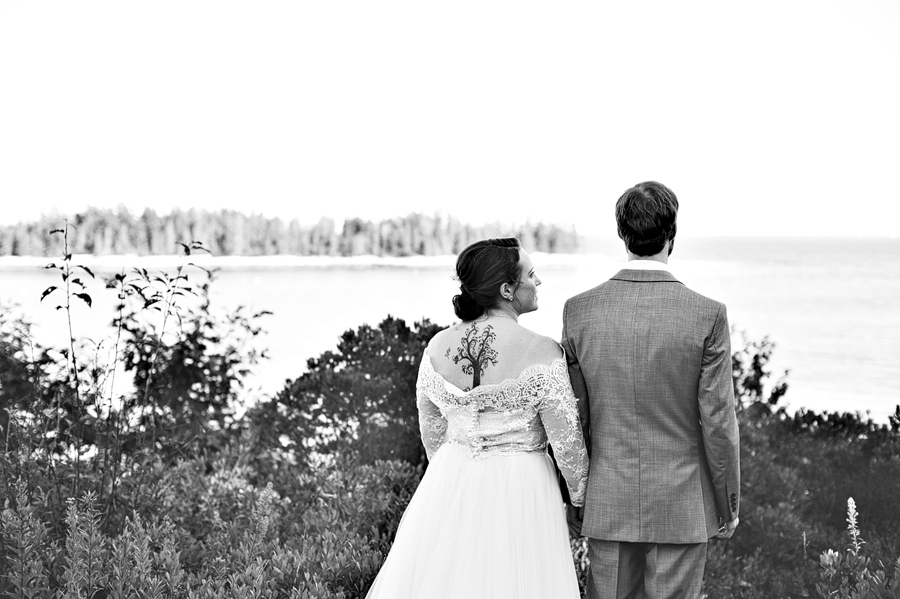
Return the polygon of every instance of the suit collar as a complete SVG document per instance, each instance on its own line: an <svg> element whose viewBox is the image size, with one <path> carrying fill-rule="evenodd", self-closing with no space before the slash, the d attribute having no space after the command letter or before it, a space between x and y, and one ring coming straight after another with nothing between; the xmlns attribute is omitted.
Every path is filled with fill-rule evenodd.
<svg viewBox="0 0 900 599"><path fill-rule="evenodd" d="M664 270L646 270L630 269L626 267L613 276L612 280L628 281L633 282L667 282L682 283L669 272Z"/></svg>
<svg viewBox="0 0 900 599"><path fill-rule="evenodd" d="M666 263L655 260L647 259L633 259L628 261L626 266L622 267L629 270L658 270L671 272L670 266Z"/></svg>

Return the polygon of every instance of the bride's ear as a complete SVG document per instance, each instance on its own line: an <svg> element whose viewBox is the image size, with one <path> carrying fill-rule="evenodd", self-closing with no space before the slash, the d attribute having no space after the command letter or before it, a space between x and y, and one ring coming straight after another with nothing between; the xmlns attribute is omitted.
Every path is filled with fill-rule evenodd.
<svg viewBox="0 0 900 599"><path fill-rule="evenodd" d="M500 294L502 299L509 301L513 299L514 295L514 291L509 283L505 282L500 286Z"/></svg>

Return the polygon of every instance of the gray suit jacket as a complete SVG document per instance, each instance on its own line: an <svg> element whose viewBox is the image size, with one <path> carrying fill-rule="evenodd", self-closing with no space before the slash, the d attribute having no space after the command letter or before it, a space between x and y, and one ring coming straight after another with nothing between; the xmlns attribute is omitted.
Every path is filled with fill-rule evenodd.
<svg viewBox="0 0 900 599"><path fill-rule="evenodd" d="M733 391L730 333L724 305L693 292L666 271L624 269L603 284L566 301L562 339L590 450L590 467L582 534L602 540L662 543L699 543L715 535L720 524L738 516L740 500L739 439Z"/></svg>

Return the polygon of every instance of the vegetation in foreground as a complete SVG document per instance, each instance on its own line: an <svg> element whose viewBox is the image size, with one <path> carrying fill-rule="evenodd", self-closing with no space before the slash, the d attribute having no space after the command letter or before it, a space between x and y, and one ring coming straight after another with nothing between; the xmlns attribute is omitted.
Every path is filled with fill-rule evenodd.
<svg viewBox="0 0 900 599"><path fill-rule="evenodd" d="M35 346L26 324L9 308L0 309L0 431L4 448L0 462L0 597L31 598L118 597L363 598L388 550L401 515L426 466L415 423L414 383L421 351L439 327L425 320L412 326L393 318L343 333L336 349L308 362L308 371L239 418L236 414L245 374L262 355L249 348L266 314L217 313L208 300L209 275L190 266L190 254L203 248L185 245L185 266L172 275L136 271L111 277L106 286L120 298L110 347L95 347L74 337L63 351ZM705 590L707 597L900 597L900 407L886 426L852 414L788 413L781 407L788 387L783 379L774 382L767 366L773 344L743 340L732 358L742 434L742 522L734 539L710 545ZM61 284L44 295L66 312L73 301L90 302L92 272L74 264L68 251L57 264ZM117 364L133 376L134 386L124 395L112 392ZM573 539L573 559L583 579L586 565L583 540Z"/></svg>

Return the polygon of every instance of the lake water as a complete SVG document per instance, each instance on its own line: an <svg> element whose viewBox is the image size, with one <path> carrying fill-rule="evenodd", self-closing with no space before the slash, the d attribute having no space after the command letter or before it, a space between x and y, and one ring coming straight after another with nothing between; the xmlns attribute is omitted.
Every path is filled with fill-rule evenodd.
<svg viewBox="0 0 900 599"><path fill-rule="evenodd" d="M789 370L788 407L868 412L875 421L884 422L900 401L900 239L713 239L679 240L670 263L673 273L693 290L726 303L730 322L753 339L768 336L776 343L772 371ZM423 259L369 260L265 259L214 259L212 263L224 266L211 292L214 311L243 306L274 312L262 322L268 331L261 341L272 357L258 367L247 401L278 391L285 381L304 372L306 360L334 347L341 332L364 323L375 325L388 314L413 322L426 317L445 326L455 320L449 298L458 290L452 278L453 256ZM597 253L576 256L534 255L533 260L543 284L539 290L540 309L519 319L524 326L558 339L564 300L611 277L624 263L617 239L592 244ZM39 303L41 290L57 282L56 273L38 269L46 260L0 259L0 303L14 302L32 323L39 343L61 347L67 338L63 311L54 311L54 302ZM109 335L115 297L98 282L90 290L95 302L93 309L77 306L74 323L76 336L99 338ZM121 258L94 259L86 256L80 261L101 272L116 272ZM160 259L144 258L143 264L166 262Z"/></svg>

